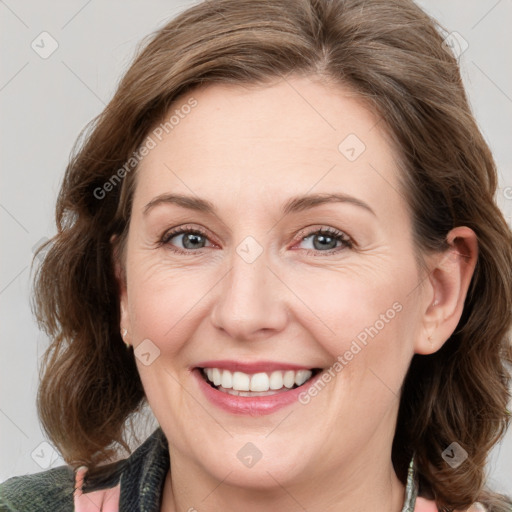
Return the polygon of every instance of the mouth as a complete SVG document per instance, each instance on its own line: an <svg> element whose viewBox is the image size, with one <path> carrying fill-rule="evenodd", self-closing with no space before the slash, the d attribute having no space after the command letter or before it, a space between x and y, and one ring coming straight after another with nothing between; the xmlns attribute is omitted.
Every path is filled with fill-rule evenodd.
<svg viewBox="0 0 512 512"><path fill-rule="evenodd" d="M247 373L240 371L231 371L227 369L212 367L198 367L199 374L208 385L218 391L230 395L240 397L260 397L271 396L286 393L306 385L311 380L323 370L321 368L301 369L296 370L290 369L275 370L266 372Z"/></svg>

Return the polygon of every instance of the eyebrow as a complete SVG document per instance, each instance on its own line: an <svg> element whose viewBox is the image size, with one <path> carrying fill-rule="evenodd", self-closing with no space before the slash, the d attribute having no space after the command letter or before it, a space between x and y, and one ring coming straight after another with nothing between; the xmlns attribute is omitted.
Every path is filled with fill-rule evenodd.
<svg viewBox="0 0 512 512"><path fill-rule="evenodd" d="M291 213L303 211L327 203L349 203L364 209L376 216L372 208L366 203L359 199L349 195L341 193L319 193L293 197L286 202L282 209L284 215ZM183 208L197 211L213 215L217 215L215 206L210 201L200 198L178 194L161 194L150 201L144 208L143 212L146 216L151 209L161 204L175 204Z"/></svg>

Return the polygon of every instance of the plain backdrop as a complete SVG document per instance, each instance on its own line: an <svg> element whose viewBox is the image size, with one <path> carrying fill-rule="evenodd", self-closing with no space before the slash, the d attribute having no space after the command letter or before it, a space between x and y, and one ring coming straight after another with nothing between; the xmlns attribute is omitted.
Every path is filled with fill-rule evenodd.
<svg viewBox="0 0 512 512"><path fill-rule="evenodd" d="M11 476L37 472L64 463L43 435L36 414L35 401L38 379L38 362L48 342L35 323L30 309L31 263L34 247L55 233L54 208L59 187L72 146L81 129L100 112L111 97L120 78L129 65L139 41L192 3L184 1L59 0L45 1L0 0L1 74L0 78L1 132L1 179L0 196L1 250L0 285L1 378L0 413L0 482ZM457 38L462 71L472 107L484 135L494 153L500 172L500 189L497 199L511 225L512 221L512 182L512 82L510 49L512 45L512 0L421 0L420 5L441 22ZM488 463L488 481L497 490L512 494L512 430L494 450Z"/></svg>

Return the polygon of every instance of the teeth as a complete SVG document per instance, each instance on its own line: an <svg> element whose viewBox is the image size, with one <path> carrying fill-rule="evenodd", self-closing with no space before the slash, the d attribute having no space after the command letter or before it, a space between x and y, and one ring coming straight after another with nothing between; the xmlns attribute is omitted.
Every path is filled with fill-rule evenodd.
<svg viewBox="0 0 512 512"><path fill-rule="evenodd" d="M215 386L217 386L221 384L221 372L219 369L215 368L214 368L212 372L212 380Z"/></svg>
<svg viewBox="0 0 512 512"><path fill-rule="evenodd" d="M300 386L312 377L312 371L308 370L301 370L295 371L291 370L283 371L274 371L270 373L263 372L252 374L248 374L238 371L233 373L228 370L215 368L207 368L202 370L208 380L216 386L220 386L225 389L231 389L235 391L248 392L266 392L272 390L279 390L283 388L291 389L295 385Z"/></svg>
<svg viewBox="0 0 512 512"><path fill-rule="evenodd" d="M280 389L284 386L283 381L283 373L280 371L274 371L270 376L270 389L272 390L276 390Z"/></svg>
<svg viewBox="0 0 512 512"><path fill-rule="evenodd" d="M312 376L312 372L309 370L300 370L296 372L295 379L295 385L300 386L306 382Z"/></svg>
<svg viewBox="0 0 512 512"><path fill-rule="evenodd" d="M295 372L293 371L287 371L284 373L283 380L284 386L290 389L294 386L295 382Z"/></svg>
<svg viewBox="0 0 512 512"><path fill-rule="evenodd" d="M234 372L232 380L232 386L231 386L234 390L243 391L249 391L250 387L250 375L240 372ZM232 373L227 370L224 370L224 373Z"/></svg>
<svg viewBox="0 0 512 512"><path fill-rule="evenodd" d="M250 383L250 391L260 392L263 391L268 391L270 386L270 381L269 376L265 373L258 373L253 375L252 375Z"/></svg>
<svg viewBox="0 0 512 512"><path fill-rule="evenodd" d="M227 388L232 388L233 386L233 375L228 371L224 370L222 373L221 384L222 387Z"/></svg>

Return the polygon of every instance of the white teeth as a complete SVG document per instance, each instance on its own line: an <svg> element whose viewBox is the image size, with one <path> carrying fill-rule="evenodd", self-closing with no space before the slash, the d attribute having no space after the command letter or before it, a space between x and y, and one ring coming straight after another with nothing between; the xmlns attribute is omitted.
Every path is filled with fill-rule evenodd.
<svg viewBox="0 0 512 512"><path fill-rule="evenodd" d="M253 375L252 375L250 383L250 391L269 391L269 376L265 373L258 373Z"/></svg>
<svg viewBox="0 0 512 512"><path fill-rule="evenodd" d="M224 389L245 392L266 392L272 390L280 390L284 388L291 389L294 385L301 386L312 377L312 371L308 370L301 370L295 371L291 370L283 371L274 371L270 373L261 372L250 375L243 372L231 372L225 369L211 368L207 368L202 370L208 380L216 386L220 386Z"/></svg>
<svg viewBox="0 0 512 512"><path fill-rule="evenodd" d="M272 390L276 390L280 389L284 386L283 381L283 373L280 371L274 371L270 376L270 389Z"/></svg>
<svg viewBox="0 0 512 512"><path fill-rule="evenodd" d="M297 386L301 386L303 384L311 377L312 373L310 370L300 370L296 372L295 379L295 383Z"/></svg>
<svg viewBox="0 0 512 512"><path fill-rule="evenodd" d="M221 384L221 372L219 369L215 368L214 368L212 372L212 380L215 386L217 386Z"/></svg>
<svg viewBox="0 0 512 512"><path fill-rule="evenodd" d="M234 372L232 380L232 389L240 391L249 391L250 387L250 375L240 372ZM224 370L224 372L228 372L228 370Z"/></svg>
<svg viewBox="0 0 512 512"><path fill-rule="evenodd" d="M283 380L284 386L290 389L294 386L295 382L295 372L293 371L286 371L284 374Z"/></svg>
<svg viewBox="0 0 512 512"><path fill-rule="evenodd" d="M222 373L221 386L225 388L232 388L233 386L233 377L230 371L224 370Z"/></svg>

